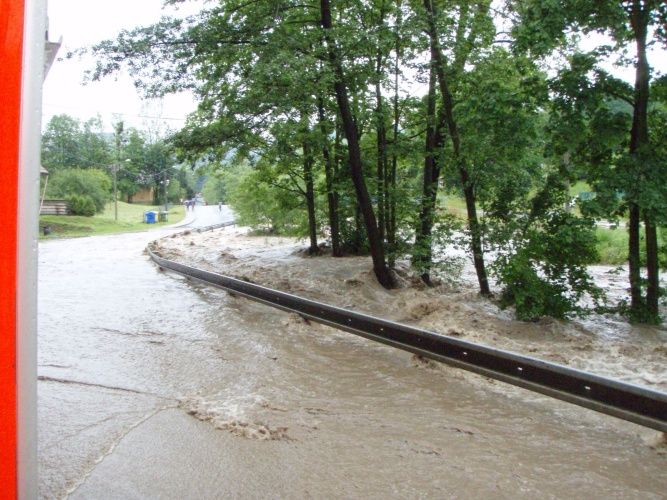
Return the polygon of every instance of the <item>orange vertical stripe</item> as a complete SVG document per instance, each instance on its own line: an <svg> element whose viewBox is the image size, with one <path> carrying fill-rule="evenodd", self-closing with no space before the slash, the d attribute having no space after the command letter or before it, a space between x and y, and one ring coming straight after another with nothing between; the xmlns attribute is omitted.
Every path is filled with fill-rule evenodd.
<svg viewBox="0 0 667 500"><path fill-rule="evenodd" d="M21 83L24 16L24 0L0 0L0 212L6 221L0 233L0 457L0 499L14 499L17 493L17 439L16 334L16 297L17 207L19 144L19 134L21 99Z"/></svg>

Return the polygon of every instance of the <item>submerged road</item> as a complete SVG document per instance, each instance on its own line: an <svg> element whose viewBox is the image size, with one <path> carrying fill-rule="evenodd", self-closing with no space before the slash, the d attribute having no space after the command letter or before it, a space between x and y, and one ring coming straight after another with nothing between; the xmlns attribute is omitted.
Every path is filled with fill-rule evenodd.
<svg viewBox="0 0 667 500"><path fill-rule="evenodd" d="M416 498L499 498L570 497L661 498L667 490L666 459L648 446L643 428L452 369L416 363L410 355L336 330L306 323L295 317L159 271L142 252L148 242L175 230L160 230L142 233L50 241L40 244L39 335L39 426L40 496L44 498ZM198 207L194 225L211 225L230 214L213 207Z"/></svg>

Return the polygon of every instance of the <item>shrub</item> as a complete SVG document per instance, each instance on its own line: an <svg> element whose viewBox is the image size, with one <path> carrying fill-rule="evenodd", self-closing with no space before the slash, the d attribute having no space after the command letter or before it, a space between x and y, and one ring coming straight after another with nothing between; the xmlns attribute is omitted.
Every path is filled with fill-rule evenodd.
<svg viewBox="0 0 667 500"><path fill-rule="evenodd" d="M602 293L593 283L587 271L587 266L597 261L598 257L595 246L596 241L592 222L577 217L561 210L553 210L546 213L539 221L535 221L525 232L513 240L513 247L506 253L500 255L493 266L493 271L503 288L501 299L501 307L515 306L516 316L522 320L534 320L544 316L550 316L561 319L586 312L581 300L586 296L590 296L596 304L602 297Z"/></svg>
<svg viewBox="0 0 667 500"><path fill-rule="evenodd" d="M226 200L235 212L239 225L246 225L258 230L279 234L285 234L302 236L307 234L307 219L303 218L304 207L303 198L289 191L273 186L266 182L261 171L245 166L239 166L222 177L227 187L227 196Z"/></svg>
<svg viewBox="0 0 667 500"><path fill-rule="evenodd" d="M49 181L48 190L49 196L70 199L74 196L86 197L93 202L95 212L99 212L103 211L106 204L111 198L110 192L112 187L111 180L106 172L96 169L64 169L53 174Z"/></svg>
<svg viewBox="0 0 667 500"><path fill-rule="evenodd" d="M73 215L89 216L93 216L96 212L96 208L95 204L93 200L90 196L84 195L78 195L70 195L67 199L69 203L70 209Z"/></svg>
<svg viewBox="0 0 667 500"><path fill-rule="evenodd" d="M202 193L205 199L210 204L216 204L221 201L225 204L227 198L225 181L218 175L210 175L203 186Z"/></svg>

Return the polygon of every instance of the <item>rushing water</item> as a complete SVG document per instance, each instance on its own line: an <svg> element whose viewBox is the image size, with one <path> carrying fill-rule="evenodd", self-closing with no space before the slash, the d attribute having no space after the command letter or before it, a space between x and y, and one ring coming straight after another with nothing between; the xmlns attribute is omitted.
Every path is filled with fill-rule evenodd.
<svg viewBox="0 0 667 500"><path fill-rule="evenodd" d="M409 354L322 326L306 323L297 317L158 271L142 251L158 233L142 233L45 242L40 245L39 359L40 493L43 498L244 498L311 497L402 498L521 497L662 498L667 490L667 458L650 445L656 433L595 413L455 370L417 361Z"/></svg>

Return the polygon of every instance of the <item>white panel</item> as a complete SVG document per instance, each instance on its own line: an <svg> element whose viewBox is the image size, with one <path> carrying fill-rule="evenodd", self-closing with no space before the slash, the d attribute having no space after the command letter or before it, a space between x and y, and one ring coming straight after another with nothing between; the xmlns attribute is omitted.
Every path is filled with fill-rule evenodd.
<svg viewBox="0 0 667 500"><path fill-rule="evenodd" d="M42 91L46 21L46 8L44 0L25 0L25 18L19 165L18 207L17 304L17 340L18 428L18 495L21 500L37 499L37 466L37 270L39 193Z"/></svg>

